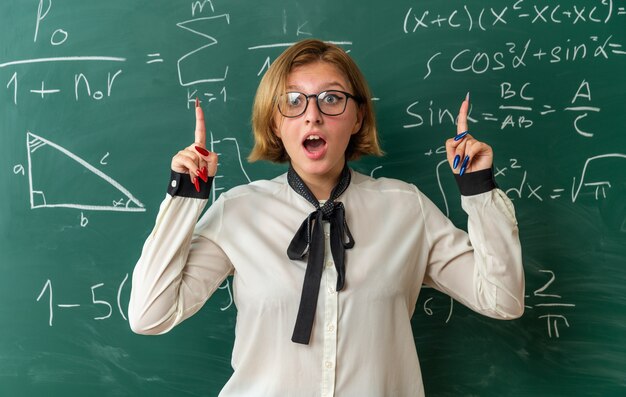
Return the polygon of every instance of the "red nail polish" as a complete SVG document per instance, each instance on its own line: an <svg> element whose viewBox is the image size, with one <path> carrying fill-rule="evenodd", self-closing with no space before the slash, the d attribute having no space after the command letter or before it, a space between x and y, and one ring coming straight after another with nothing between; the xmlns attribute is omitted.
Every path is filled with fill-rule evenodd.
<svg viewBox="0 0 626 397"><path fill-rule="evenodd" d="M199 100L197 97L195 100L195 106L196 108L199 107Z"/></svg>
<svg viewBox="0 0 626 397"><path fill-rule="evenodd" d="M200 192L200 187L198 179L194 177L193 180L194 185L197 192Z"/></svg>
<svg viewBox="0 0 626 397"><path fill-rule="evenodd" d="M209 152L205 149L199 146L195 146L195 149L201 154L205 156L208 156L209 154Z"/></svg>
<svg viewBox="0 0 626 397"><path fill-rule="evenodd" d="M202 180L206 183L208 182L208 175L206 167L203 167L203 168L199 170L198 174Z"/></svg>

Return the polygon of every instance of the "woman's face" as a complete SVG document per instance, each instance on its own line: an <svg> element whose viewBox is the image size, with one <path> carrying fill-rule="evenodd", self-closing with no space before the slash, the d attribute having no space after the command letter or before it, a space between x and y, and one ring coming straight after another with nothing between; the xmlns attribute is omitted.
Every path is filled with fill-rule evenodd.
<svg viewBox="0 0 626 397"><path fill-rule="evenodd" d="M277 111L275 116L276 134L281 140L290 158L293 167L304 181L319 180L323 178L329 178L334 182L342 171L345 160L345 152L351 136L360 130L362 120L362 116L357 103L352 99L347 99L346 108L343 114L331 116L321 113L316 103L315 97L311 97L304 113L297 117L287 118ZM287 79L287 92L299 92L307 95L318 94L323 91L338 90L354 94L352 88L344 75L332 64L321 61L296 67L292 70Z"/></svg>

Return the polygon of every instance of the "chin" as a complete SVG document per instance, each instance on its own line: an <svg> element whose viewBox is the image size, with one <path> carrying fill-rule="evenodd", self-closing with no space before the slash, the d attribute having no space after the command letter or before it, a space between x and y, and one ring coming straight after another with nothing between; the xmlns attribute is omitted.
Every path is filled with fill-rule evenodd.
<svg viewBox="0 0 626 397"><path fill-rule="evenodd" d="M301 171L309 175L323 176L324 175L328 174L331 170L332 168L328 166L325 166L321 164L307 164L305 165L300 167Z"/></svg>
<svg viewBox="0 0 626 397"><path fill-rule="evenodd" d="M341 162L340 166L336 164L330 164L326 161L322 160L312 162L308 161L300 166L300 169L304 172L309 175L321 176L325 176L334 172L340 172L343 167L343 162Z"/></svg>

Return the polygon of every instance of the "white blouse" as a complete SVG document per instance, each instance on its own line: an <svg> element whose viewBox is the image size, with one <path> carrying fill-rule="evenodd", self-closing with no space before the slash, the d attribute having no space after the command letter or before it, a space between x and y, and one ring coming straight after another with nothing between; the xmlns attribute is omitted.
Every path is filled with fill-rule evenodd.
<svg viewBox="0 0 626 397"><path fill-rule="evenodd" d="M257 181L222 194L197 223L208 200L167 195L161 205L154 229L147 240L133 274L129 318L133 331L143 334L162 334L197 312L228 275L233 275L233 298L237 308L234 348L232 354L233 375L221 391L221 397L250 396L278 397L339 396L343 397L424 396L424 390L410 322L422 284L434 287L474 310L493 318L512 319L522 315L524 308L524 276L517 225L511 201L498 189L462 198L462 207L467 213L469 234L455 227L441 211L413 185L387 178L375 179L352 171L352 183L338 200L344 203L347 221L356 246L345 251L346 283L343 291L335 292L337 276L328 241L328 223L325 223L326 239L325 262L311 338L308 345L293 343L291 339L299 304L306 262L288 260L286 250L300 224L316 208L288 186L286 174L269 181Z"/></svg>

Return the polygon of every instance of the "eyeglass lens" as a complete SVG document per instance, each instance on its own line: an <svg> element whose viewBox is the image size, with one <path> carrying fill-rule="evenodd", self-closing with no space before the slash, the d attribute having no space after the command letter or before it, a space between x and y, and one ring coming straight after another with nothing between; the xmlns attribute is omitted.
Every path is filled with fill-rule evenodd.
<svg viewBox="0 0 626 397"><path fill-rule="evenodd" d="M312 95L309 97L316 97L316 100L318 108L324 114L332 116L341 114L345 111L347 100L347 96L340 91L334 91L325 91L318 94L316 96ZM308 99L305 94L297 92L288 92L281 97L281 101L279 103L279 109L286 117L295 117L304 113L308 105Z"/></svg>

